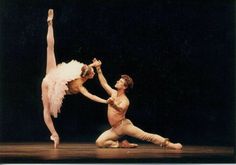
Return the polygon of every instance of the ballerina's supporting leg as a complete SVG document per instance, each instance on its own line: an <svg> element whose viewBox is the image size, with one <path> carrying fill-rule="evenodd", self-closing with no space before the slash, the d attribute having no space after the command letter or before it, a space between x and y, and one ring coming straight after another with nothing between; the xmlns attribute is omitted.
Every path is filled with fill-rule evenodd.
<svg viewBox="0 0 236 165"><path fill-rule="evenodd" d="M59 144L59 137L57 131L55 129L51 116L50 111L50 107L48 95L48 90L47 85L46 83L42 83L42 92L43 108L44 106L43 113L44 121L49 130L51 134L50 138L53 142L54 140L54 148L58 148L57 147Z"/></svg>

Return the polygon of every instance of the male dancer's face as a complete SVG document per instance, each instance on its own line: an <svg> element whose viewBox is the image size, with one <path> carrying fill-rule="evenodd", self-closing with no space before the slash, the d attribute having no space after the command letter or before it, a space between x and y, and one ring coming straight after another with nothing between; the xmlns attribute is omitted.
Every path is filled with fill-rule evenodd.
<svg viewBox="0 0 236 165"><path fill-rule="evenodd" d="M126 89L125 83L127 82L122 78L121 78L116 82L115 87L115 88L120 89Z"/></svg>

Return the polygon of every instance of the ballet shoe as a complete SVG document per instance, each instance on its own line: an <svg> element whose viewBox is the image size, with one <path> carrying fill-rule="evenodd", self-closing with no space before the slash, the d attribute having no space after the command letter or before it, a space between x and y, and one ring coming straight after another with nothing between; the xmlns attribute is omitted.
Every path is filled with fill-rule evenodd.
<svg viewBox="0 0 236 165"><path fill-rule="evenodd" d="M168 138L163 139L165 140L160 144L161 147L165 147L178 150L181 150L183 146L179 143L174 143L170 142Z"/></svg>
<svg viewBox="0 0 236 165"><path fill-rule="evenodd" d="M179 143L169 143L169 145L168 143L166 147L173 149L180 150L184 147Z"/></svg>
<svg viewBox="0 0 236 165"><path fill-rule="evenodd" d="M49 9L48 12L48 16L47 20L48 24L52 24L53 16L54 16L53 9Z"/></svg>
<svg viewBox="0 0 236 165"><path fill-rule="evenodd" d="M57 135L51 135L50 138L50 140L54 141L54 148L56 149L58 147L59 143L59 136Z"/></svg>
<svg viewBox="0 0 236 165"><path fill-rule="evenodd" d="M119 143L119 147L122 148L134 148L138 147L138 144L133 143L129 143L127 140L123 140L123 141Z"/></svg>
<svg viewBox="0 0 236 165"><path fill-rule="evenodd" d="M175 145L175 149L177 150L181 150L183 148L182 144L178 143L173 144Z"/></svg>

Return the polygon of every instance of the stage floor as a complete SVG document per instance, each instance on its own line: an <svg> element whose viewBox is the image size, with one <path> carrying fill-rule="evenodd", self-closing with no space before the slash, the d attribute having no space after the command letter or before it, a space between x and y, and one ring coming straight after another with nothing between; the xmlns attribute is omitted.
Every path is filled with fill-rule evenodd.
<svg viewBox="0 0 236 165"><path fill-rule="evenodd" d="M54 163L52 162L61 163L156 163L165 162L174 163L218 163L231 163L235 162L234 151L234 147L208 146L185 146L181 151L163 148L156 145L150 144L140 144L138 148L128 149L120 148L114 149L102 148L98 148L92 143L61 143L58 149L53 149L53 143L0 143L0 155L1 163L41 163L45 162Z"/></svg>

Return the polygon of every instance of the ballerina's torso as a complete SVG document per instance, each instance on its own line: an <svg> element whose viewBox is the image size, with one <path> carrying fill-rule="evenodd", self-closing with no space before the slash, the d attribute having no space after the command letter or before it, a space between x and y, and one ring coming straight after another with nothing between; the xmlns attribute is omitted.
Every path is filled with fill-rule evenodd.
<svg viewBox="0 0 236 165"><path fill-rule="evenodd" d="M78 78L74 80L73 80L69 82L68 81L67 87L68 85L68 91L67 89L66 94L70 95L79 93L80 91L80 86L86 81L81 79L82 78Z"/></svg>

